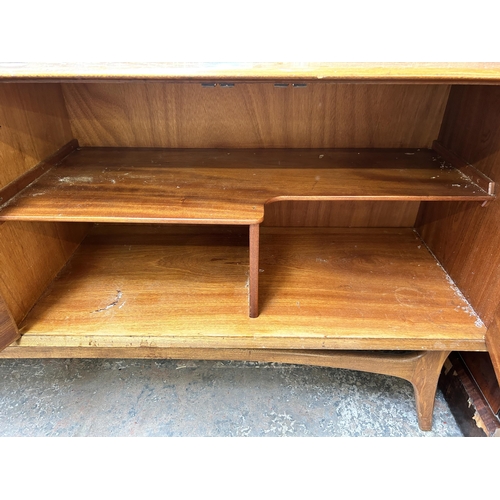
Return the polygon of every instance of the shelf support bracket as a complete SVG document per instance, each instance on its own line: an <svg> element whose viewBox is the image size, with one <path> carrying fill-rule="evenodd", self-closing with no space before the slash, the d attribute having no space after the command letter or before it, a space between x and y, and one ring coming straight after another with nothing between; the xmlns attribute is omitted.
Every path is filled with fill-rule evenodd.
<svg viewBox="0 0 500 500"><path fill-rule="evenodd" d="M32 168L0 190L0 206L4 205L18 194L25 188L36 180L50 169L59 163L80 146L76 139L73 139L58 150L53 154L40 162Z"/></svg>
<svg viewBox="0 0 500 500"><path fill-rule="evenodd" d="M495 197L495 182L473 166L446 148L440 143L437 141L433 141L432 149L438 153L445 161L449 163L458 170L472 182L478 186L494 199ZM484 207L489 204L489 200L485 200L481 206Z"/></svg>

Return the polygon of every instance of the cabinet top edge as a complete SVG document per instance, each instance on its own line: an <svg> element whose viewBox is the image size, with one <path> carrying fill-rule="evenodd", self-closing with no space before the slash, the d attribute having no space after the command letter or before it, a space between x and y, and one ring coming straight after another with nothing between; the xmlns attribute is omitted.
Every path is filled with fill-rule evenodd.
<svg viewBox="0 0 500 500"><path fill-rule="evenodd" d="M116 62L110 63L66 63L0 62L0 81L46 80L175 80L252 80L256 81L267 80L312 80L384 82L489 83L500 83L500 63L493 62L475 63L359 63L281 62L270 63L246 62L206 62L120 63Z"/></svg>

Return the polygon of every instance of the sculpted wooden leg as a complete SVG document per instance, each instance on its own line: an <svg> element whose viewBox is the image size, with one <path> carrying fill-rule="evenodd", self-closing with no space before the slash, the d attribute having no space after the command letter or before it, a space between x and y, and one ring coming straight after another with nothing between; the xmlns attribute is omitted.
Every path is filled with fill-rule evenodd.
<svg viewBox="0 0 500 500"><path fill-rule="evenodd" d="M60 347L56 349L39 347L16 347L12 346L0 353L0 358L46 357L57 358L83 357L88 358L148 358L173 359L238 360L288 363L349 369L398 377L411 382L414 387L419 426L423 430L431 430L435 394L439 376L442 366L450 351L416 351L410 352L340 351L259 349L206 349L184 348L103 348Z"/></svg>
<svg viewBox="0 0 500 500"><path fill-rule="evenodd" d="M415 364L415 368L410 380L414 388L419 426L424 431L431 430L433 413L438 380L443 365L450 351L425 351L420 357Z"/></svg>

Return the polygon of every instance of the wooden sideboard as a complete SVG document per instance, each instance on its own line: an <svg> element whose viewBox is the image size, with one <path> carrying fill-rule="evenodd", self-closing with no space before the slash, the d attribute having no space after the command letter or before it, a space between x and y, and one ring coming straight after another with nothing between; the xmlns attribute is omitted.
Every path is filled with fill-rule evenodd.
<svg viewBox="0 0 500 500"><path fill-rule="evenodd" d="M488 351L498 376L500 372L500 210L494 185L500 176L500 64L161 64L0 64L0 358L63 357L243 359L340 367L399 376L414 384L420 428L430 430L437 379L450 351Z"/></svg>

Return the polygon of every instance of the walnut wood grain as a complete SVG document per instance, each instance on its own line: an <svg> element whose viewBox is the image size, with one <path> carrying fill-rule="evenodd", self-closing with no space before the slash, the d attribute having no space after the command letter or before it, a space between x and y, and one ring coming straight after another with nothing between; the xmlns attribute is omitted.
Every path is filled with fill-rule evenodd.
<svg viewBox="0 0 500 500"><path fill-rule="evenodd" d="M260 313L258 318L248 318L248 230L233 228L213 234L210 227L117 226L100 226L84 241L63 273L53 283L22 324L20 345L28 347L49 347L55 345L70 347L220 347L235 348L340 349L485 350L485 328L447 279L446 275L411 230L271 230L261 228L259 278Z"/></svg>
<svg viewBox="0 0 500 500"><path fill-rule="evenodd" d="M55 80L72 79L128 79L177 79L181 80L200 79L271 79L288 80L317 79L385 81L422 81L496 83L500 82L500 63L398 63L378 62L364 63L276 62L260 63L256 62L194 63L116 63L0 63L0 79L8 80L17 79Z"/></svg>
<svg viewBox="0 0 500 500"><path fill-rule="evenodd" d="M1 293L0 294L0 351L2 350L16 340L20 335L16 324L5 302Z"/></svg>
<svg viewBox="0 0 500 500"><path fill-rule="evenodd" d="M202 87L200 83L189 84L148 82L119 83L62 84L74 136L82 146L95 147L228 148L420 148L431 147L438 134L450 88L446 85L385 85L308 83L306 88L276 87L273 82L248 84L239 82L233 87Z"/></svg>
<svg viewBox="0 0 500 500"><path fill-rule="evenodd" d="M111 222L203 223L216 224L256 224L263 221L265 203L286 200L352 200L411 201L454 200L485 201L493 198L457 171L440 165L433 150L197 150L134 149L122 148L92 148L75 151L0 210L0 220L21 220Z"/></svg>

